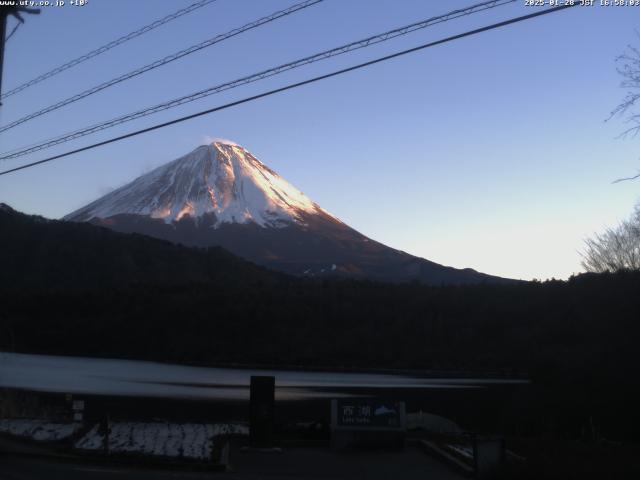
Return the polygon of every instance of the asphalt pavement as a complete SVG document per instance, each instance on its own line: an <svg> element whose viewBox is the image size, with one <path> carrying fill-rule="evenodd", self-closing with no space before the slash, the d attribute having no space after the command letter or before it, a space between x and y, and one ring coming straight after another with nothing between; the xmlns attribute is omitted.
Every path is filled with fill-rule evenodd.
<svg viewBox="0 0 640 480"><path fill-rule="evenodd" d="M232 480L281 480L304 479L323 480L327 479L352 480L366 479L371 480L407 480L428 478L434 480L455 480L463 478L435 459L414 448L408 448L402 452L360 452L338 453L323 448L291 448L279 453L247 452L235 452L231 459L231 471L226 472L206 471L193 471L186 468L150 466L135 466L104 462L89 462L68 457L48 458L31 455L6 453L0 454L0 480L30 480L35 479L58 480L106 480L201 479L214 477Z"/></svg>
<svg viewBox="0 0 640 480"><path fill-rule="evenodd" d="M211 477L212 472L193 472L185 470L167 470L155 468L136 468L125 466L77 462L66 459L38 458L34 456L2 454L0 458L0 480L109 480L113 479L124 480L181 479L202 479Z"/></svg>

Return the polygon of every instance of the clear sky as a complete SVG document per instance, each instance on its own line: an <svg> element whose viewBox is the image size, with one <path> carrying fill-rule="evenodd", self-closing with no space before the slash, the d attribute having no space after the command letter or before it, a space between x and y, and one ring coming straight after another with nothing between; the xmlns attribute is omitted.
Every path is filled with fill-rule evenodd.
<svg viewBox="0 0 640 480"><path fill-rule="evenodd" d="M186 153L213 136L235 140L333 214L366 235L388 245L443 264L521 279L565 278L581 270L579 252L586 237L628 216L638 196L638 182L611 184L614 179L637 172L640 139L616 139L624 125L621 119L603 122L624 95L613 61L631 43L639 44L640 7L579 7L442 45L365 69L0 178L0 200L22 211L58 218L157 166ZM470 0L326 0L318 5L229 40L0 134L0 151L9 150L402 25L479 2ZM44 8L40 16L31 16L6 45L4 91L188 4L195 0L91 0L83 7ZM166 55L295 3L282 0L220 0L4 101L0 115L3 124ZM522 2L449 22L378 45L223 93L18 160L0 162L0 167L10 167L319 74L534 10Z"/></svg>

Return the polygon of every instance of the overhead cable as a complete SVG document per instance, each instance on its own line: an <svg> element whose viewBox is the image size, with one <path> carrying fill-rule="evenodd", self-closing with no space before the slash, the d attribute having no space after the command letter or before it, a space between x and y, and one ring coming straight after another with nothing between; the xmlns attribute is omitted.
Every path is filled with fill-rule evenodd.
<svg viewBox="0 0 640 480"><path fill-rule="evenodd" d="M360 40L312 55L228 82L149 107L96 124L32 145L0 154L0 160L4 160L16 158L110 128L120 124L134 120L204 98L217 93L235 88L267 78L313 63L396 38L424 28L489 9L515 2L517 0L494 0L483 2L469 7L452 11L443 15L436 16Z"/></svg>
<svg viewBox="0 0 640 480"><path fill-rule="evenodd" d="M173 13L140 28L70 61L32 79L8 91L0 96L0 99L4 99L39 83L60 73L116 47L126 42L144 34L169 22L194 11L218 0L200 0L192 4Z"/></svg>
<svg viewBox="0 0 640 480"><path fill-rule="evenodd" d="M116 137L30 163L26 164L0 172L0 176L39 165L72 155L126 139L202 116L243 104L306 85L386 61L431 47L499 28L541 16L571 8L580 4L574 3L537 11L533 13L496 23L415 47L339 70L271 90L223 105L202 111Z"/></svg>

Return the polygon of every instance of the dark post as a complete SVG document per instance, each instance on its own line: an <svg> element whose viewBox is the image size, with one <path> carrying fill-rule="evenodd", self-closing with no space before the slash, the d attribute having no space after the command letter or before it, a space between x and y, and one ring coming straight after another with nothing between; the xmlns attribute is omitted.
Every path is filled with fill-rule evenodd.
<svg viewBox="0 0 640 480"><path fill-rule="evenodd" d="M0 8L0 95L2 92L2 81L3 73L4 53L6 33L6 26L7 22L8 10ZM0 103L1 106L1 100Z"/></svg>
<svg viewBox="0 0 640 480"><path fill-rule="evenodd" d="M274 401L275 385L275 377L271 376L252 376L250 386L250 446L258 448L269 448L273 446Z"/></svg>
<svg viewBox="0 0 640 480"><path fill-rule="evenodd" d="M40 9L27 8L21 6L13 5L11 6L0 6L0 84L0 96L2 93L2 82L3 72L4 54L6 35L6 29L7 19L9 15L13 15L20 23L24 23L24 19L22 18L21 13L34 14L40 14ZM2 105L1 100L0 105Z"/></svg>
<svg viewBox="0 0 640 480"><path fill-rule="evenodd" d="M104 454L108 456L110 452L109 443L110 430L110 426L109 415L105 414L102 418L100 423L99 432L103 437L103 450Z"/></svg>

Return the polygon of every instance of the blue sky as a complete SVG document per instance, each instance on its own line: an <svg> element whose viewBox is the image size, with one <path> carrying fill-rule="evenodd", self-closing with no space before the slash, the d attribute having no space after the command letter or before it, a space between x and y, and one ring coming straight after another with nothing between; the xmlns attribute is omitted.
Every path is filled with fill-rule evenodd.
<svg viewBox="0 0 640 480"><path fill-rule="evenodd" d="M148 171L193 149L210 137L229 138L239 143L329 211L364 234L393 247L445 264L516 278L564 278L581 271L579 252L586 237L628 216L637 200L638 182L611 184L612 180L638 171L640 139L616 139L624 125L621 118L603 122L624 95L613 61L631 43L640 43L637 33L640 7L578 7L429 49L359 71L0 178L0 200L22 211L57 218ZM0 151L6 151L364 37L477 2L465 0L326 0L318 5L229 40L1 134ZM159 58L295 3L281 0L220 0L4 101L0 115L3 124ZM90 0L85 7L45 8L40 16L31 16L6 45L4 91L192 2L188 0ZM21 159L2 162L2 167L14 166L289 83L534 10L522 2L432 27L391 41L214 96Z"/></svg>

